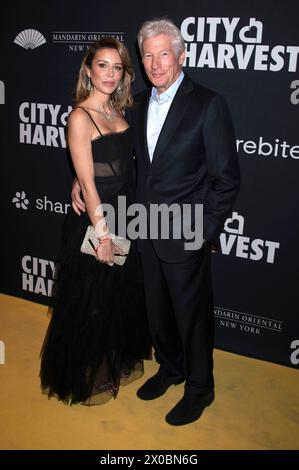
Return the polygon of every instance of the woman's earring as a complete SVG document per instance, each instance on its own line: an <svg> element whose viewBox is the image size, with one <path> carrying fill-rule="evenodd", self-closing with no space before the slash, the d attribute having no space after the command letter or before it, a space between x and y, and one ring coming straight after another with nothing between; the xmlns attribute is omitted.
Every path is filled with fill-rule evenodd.
<svg viewBox="0 0 299 470"><path fill-rule="evenodd" d="M90 91L92 90L92 86L91 79L92 78L88 77L87 87L87 91L91 92Z"/></svg>

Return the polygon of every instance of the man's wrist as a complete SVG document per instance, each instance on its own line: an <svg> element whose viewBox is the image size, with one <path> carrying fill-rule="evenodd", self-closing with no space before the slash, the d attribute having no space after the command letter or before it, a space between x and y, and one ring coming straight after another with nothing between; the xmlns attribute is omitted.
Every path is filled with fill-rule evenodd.
<svg viewBox="0 0 299 470"><path fill-rule="evenodd" d="M213 243L209 241L204 239L203 244L205 246L212 252L210 253L217 253L218 251L218 246Z"/></svg>

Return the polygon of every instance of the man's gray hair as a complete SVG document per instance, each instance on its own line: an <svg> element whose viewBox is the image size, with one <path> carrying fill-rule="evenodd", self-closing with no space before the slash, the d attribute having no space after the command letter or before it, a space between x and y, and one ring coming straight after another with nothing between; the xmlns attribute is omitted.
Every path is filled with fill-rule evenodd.
<svg viewBox="0 0 299 470"><path fill-rule="evenodd" d="M145 39L162 34L170 35L173 38L172 43L174 51L177 57L179 57L181 53L185 51L185 43L182 35L179 28L169 19L162 19L159 18L144 22L139 32L137 37L139 49L142 57L143 57L143 43Z"/></svg>

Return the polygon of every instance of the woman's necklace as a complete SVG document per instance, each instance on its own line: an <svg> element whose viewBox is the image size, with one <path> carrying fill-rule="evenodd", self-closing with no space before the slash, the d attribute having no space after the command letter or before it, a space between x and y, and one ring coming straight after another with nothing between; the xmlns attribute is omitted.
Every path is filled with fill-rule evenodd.
<svg viewBox="0 0 299 470"><path fill-rule="evenodd" d="M103 109L98 108L98 112L104 115L105 118L109 121L113 120L116 115L116 112L113 106L111 100L110 103L112 109L110 114L109 114L102 108Z"/></svg>

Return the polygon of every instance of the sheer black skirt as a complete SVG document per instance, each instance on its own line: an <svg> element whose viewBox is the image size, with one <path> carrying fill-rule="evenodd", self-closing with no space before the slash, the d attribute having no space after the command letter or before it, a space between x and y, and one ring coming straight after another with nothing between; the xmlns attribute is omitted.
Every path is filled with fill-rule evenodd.
<svg viewBox="0 0 299 470"><path fill-rule="evenodd" d="M131 244L130 252L124 265L111 267L99 262L92 256L80 253L80 247L89 221L86 215L78 216L73 212L67 216L64 231L64 245L63 254L57 266L57 273L53 295L53 305L51 309L51 319L42 347L40 376L42 389L49 397L54 396L69 404L79 403L90 404L101 403L112 397L116 397L120 384L132 381L143 374L143 359L150 358L151 344L147 323L145 302L140 262L135 243Z"/></svg>

